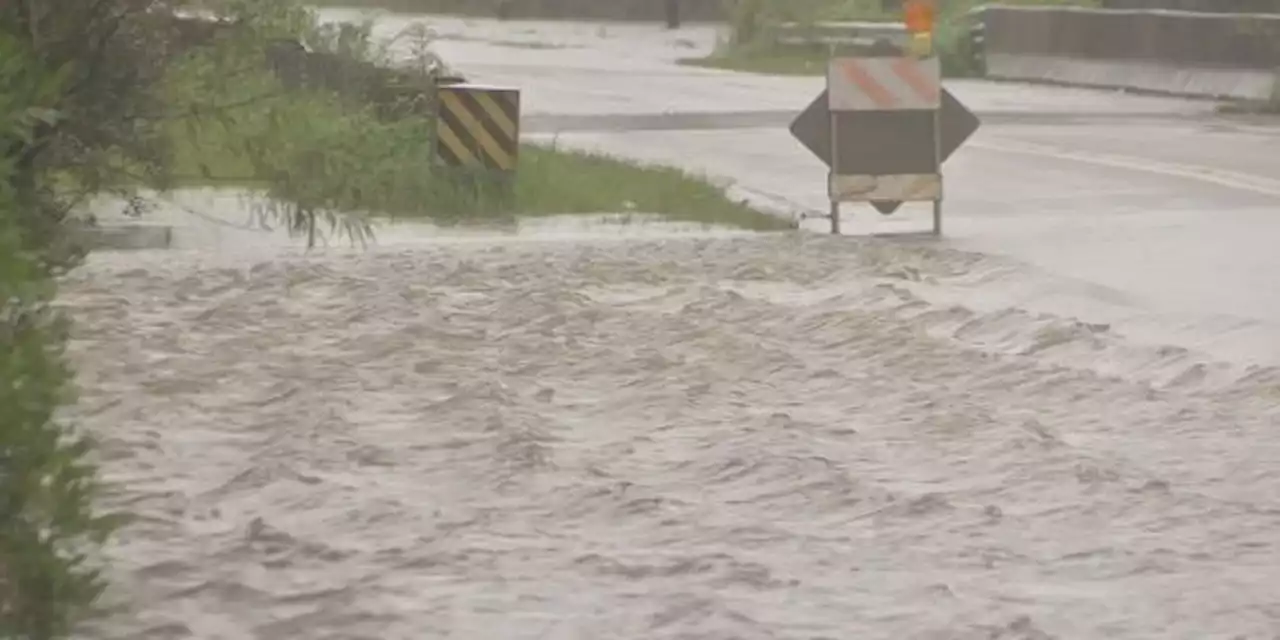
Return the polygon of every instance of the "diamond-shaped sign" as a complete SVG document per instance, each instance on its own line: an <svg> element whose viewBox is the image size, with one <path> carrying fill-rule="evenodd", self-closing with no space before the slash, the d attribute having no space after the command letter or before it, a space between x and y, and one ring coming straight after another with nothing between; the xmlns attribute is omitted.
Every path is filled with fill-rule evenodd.
<svg viewBox="0 0 1280 640"><path fill-rule="evenodd" d="M835 173L843 175L858 173L870 163L890 163L898 160L887 153L881 158L869 158L864 155L859 157L858 140L848 133L870 130L898 131L905 137L917 132L916 121L920 115L908 111L886 112L843 112L835 114L839 149L839 166L831 166L832 119L827 92L824 90L790 125L791 134ZM944 87L941 94L940 129L941 161L945 162L980 126L980 120ZM883 214L894 213L903 203L896 201L872 201L873 206ZM881 122L873 126L859 126L859 119L865 120L877 117Z"/></svg>

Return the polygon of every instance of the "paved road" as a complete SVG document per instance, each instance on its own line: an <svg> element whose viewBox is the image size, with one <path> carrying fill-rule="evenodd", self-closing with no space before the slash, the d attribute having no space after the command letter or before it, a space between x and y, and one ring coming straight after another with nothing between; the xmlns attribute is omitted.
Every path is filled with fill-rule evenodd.
<svg viewBox="0 0 1280 640"><path fill-rule="evenodd" d="M1279 127L1215 117L1213 103L1107 92L955 80L949 89L984 119L984 128L947 164L947 244L1024 263L1020 287L985 288L997 298L1014 294L1022 306L1111 323L1142 340L1205 350L1216 358L1239 363L1280 364L1280 288L1274 285L1280 254L1273 246L1280 233ZM788 135L785 124L821 89L822 79L759 76L676 66L678 58L701 55L714 46L716 31L706 26L671 32L648 26L485 21L435 18L436 48L446 60L476 80L522 88L528 137L680 166L709 175L787 213L824 210L824 167ZM868 209L854 210L847 234L926 229L928 219L924 207L909 207L886 219ZM382 20L383 34L403 28L406 18ZM805 228L821 229L826 222L813 220ZM1030 285L1032 272L1045 276Z"/></svg>

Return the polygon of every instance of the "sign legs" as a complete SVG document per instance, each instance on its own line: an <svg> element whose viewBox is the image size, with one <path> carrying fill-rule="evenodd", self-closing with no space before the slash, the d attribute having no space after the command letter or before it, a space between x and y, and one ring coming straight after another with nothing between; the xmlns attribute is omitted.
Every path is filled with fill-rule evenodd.
<svg viewBox="0 0 1280 640"><path fill-rule="evenodd" d="M841 235L840 204L838 201L832 200L830 203L830 210L829 215L831 223L831 234L836 235Z"/></svg>
<svg viewBox="0 0 1280 640"><path fill-rule="evenodd" d="M941 236L943 228L942 217L942 199L933 200L933 236Z"/></svg>

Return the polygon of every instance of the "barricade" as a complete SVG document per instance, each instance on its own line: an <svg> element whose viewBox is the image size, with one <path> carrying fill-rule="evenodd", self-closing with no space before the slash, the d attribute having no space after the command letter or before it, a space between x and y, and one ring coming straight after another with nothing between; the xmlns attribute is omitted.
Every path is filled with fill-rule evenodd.
<svg viewBox="0 0 1280 640"><path fill-rule="evenodd" d="M1162 10L1110 10L1067 7L1036 7L989 5L980 10L984 64L988 76L1016 80L1045 81L1075 85L1120 88L1183 95L1267 101L1277 90L1277 72L1280 68L1280 15L1209 13Z"/></svg>

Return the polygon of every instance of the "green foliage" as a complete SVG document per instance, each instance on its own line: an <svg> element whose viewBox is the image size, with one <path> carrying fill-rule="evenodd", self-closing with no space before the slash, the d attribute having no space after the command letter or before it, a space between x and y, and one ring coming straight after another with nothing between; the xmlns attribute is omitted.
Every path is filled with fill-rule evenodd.
<svg viewBox="0 0 1280 640"><path fill-rule="evenodd" d="M93 502L99 487L89 457L91 442L58 419L58 407L72 400L71 375L63 351L67 338L67 322L52 305L56 286L40 253L29 249L24 233L30 219L20 215L9 181L14 174L12 161L0 158L0 638L41 640L68 637L75 624L91 613L105 585L92 558L95 551L119 525L117 518L96 513ZM19 107L11 94L2 94L6 102L0 106L0 122L9 123L5 133L21 139L32 139L31 127L47 121L42 107Z"/></svg>
<svg viewBox="0 0 1280 640"><path fill-rule="evenodd" d="M0 639L45 640L68 637L96 608L105 583L96 560L97 550L120 527L120 517L94 509L99 487L88 438L60 419L59 408L72 400L72 375L66 359L67 321L53 306L57 275L77 263L66 215L87 197L107 190L131 197L139 185L165 189L180 181L231 182L253 186L261 191L260 213L314 242L324 227L362 239L369 233L368 213L431 217L446 221L487 215L622 211L667 212L677 218L760 228L781 228L786 224L726 199L718 189L671 169L641 169L602 157L525 146L515 185L483 184L440 174L432 163L434 131L421 95L431 96L432 75L445 70L429 51L429 31L406 32L414 69L404 73L383 73L367 63L387 60L386 46L374 46L367 27L324 27L311 12L283 0L236 0L217 5L226 22L194 26L175 23L151 0L68 0L59 3L15 2L0 7ZM337 66L291 88L267 67L274 47L299 40Z"/></svg>
<svg viewBox="0 0 1280 640"><path fill-rule="evenodd" d="M99 488L87 438L59 418L59 408L72 400L72 375L66 360L67 322L53 305L57 275L74 266L81 256L67 228L68 212L86 195L123 182L114 173L123 166L112 158L128 158L130 167L155 167L159 156L153 129L145 126L156 104L149 92L167 50L163 37L148 42L143 34L164 32L141 4L111 0L68 0L56 3L12 2L0 4L0 638L42 640L69 637L77 623L94 613L104 585L96 560L97 550L118 526L118 518L98 513L93 502Z"/></svg>
<svg viewBox="0 0 1280 640"><path fill-rule="evenodd" d="M434 215L441 185L432 176L434 75L448 71L429 49L430 34L419 26L386 43L374 44L369 25L321 25L313 11L282 1L238 2L221 6L228 27L212 45L191 50L173 65L166 88L166 99L181 116L169 124L175 177L183 182L227 182L256 187L262 197L256 207L264 222L277 222L313 243L325 228L363 242L371 233L369 214ZM409 39L410 67L388 72L388 48ZM272 50L285 42L302 42L315 53L308 55L288 48Z"/></svg>
<svg viewBox="0 0 1280 640"><path fill-rule="evenodd" d="M163 165L163 145L155 123L161 107L151 89L159 80L176 37L163 0L61 0L57 2L0 2L0 65L6 102L37 110L43 117L27 123L22 135L10 129L0 139L0 154L12 161L6 182L18 207L25 249L39 252L44 265L55 272L71 268L81 256L62 231L70 212L89 195L109 190L130 198L134 181L121 179L121 170L136 169L156 174Z"/></svg>
<svg viewBox="0 0 1280 640"><path fill-rule="evenodd" d="M443 223L524 215L642 210L682 218L760 228L780 228L776 221L729 200L712 186L672 170L640 169L617 160L525 146L513 185L442 168L434 160L433 75L447 70L430 51L430 31L420 27L404 32L390 43L373 44L367 25L342 29L316 25L313 14L297 9L286 12L261 4L228 10L232 19L256 26L254 35L229 30L215 46L193 51L177 63L169 77L168 100L188 116L172 123L174 176L181 183L229 184L254 187L264 196L256 205L263 222L281 221L314 243L320 230L337 230L361 239L371 232L371 217L427 218ZM307 41L313 50L335 54L318 57L322 67L311 69L306 81L289 90L276 75L264 71L265 41L282 35ZM405 93L390 92L375 62L386 64L393 43L408 49L410 70L394 79L409 86ZM401 97L426 95L422 104ZM291 26L268 30L271 23ZM255 15L267 6L268 16Z"/></svg>

